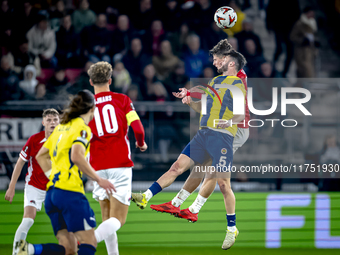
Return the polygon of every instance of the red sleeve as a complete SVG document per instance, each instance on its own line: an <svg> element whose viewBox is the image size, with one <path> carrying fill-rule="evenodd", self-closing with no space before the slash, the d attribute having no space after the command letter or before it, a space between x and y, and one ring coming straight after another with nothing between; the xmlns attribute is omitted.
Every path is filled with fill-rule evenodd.
<svg viewBox="0 0 340 255"><path fill-rule="evenodd" d="M189 92L188 90L187 96L189 96L193 98L201 99L202 95L202 93L196 92Z"/></svg>
<svg viewBox="0 0 340 255"><path fill-rule="evenodd" d="M32 137L30 137L27 141L20 153L19 155L21 159L23 159L25 162L29 160L30 156L31 148L32 147L31 143Z"/></svg>
<svg viewBox="0 0 340 255"><path fill-rule="evenodd" d="M130 127L131 126L134 132L135 136L138 146L143 146L144 144L145 133L144 132L144 128L140 120L136 120L132 122L131 123Z"/></svg>
<svg viewBox="0 0 340 255"><path fill-rule="evenodd" d="M129 113L130 111L135 110L135 109L131 100L128 96L126 96L125 103L125 114Z"/></svg>

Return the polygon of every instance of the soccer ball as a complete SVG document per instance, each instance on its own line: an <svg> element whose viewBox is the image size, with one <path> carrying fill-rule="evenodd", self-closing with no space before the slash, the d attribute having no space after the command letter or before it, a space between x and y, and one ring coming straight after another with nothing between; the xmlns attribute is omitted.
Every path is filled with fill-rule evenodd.
<svg viewBox="0 0 340 255"><path fill-rule="evenodd" d="M217 26L222 29L227 29L233 27L237 21L237 15L233 8L226 6L225 6L218 8L214 15L214 20Z"/></svg>

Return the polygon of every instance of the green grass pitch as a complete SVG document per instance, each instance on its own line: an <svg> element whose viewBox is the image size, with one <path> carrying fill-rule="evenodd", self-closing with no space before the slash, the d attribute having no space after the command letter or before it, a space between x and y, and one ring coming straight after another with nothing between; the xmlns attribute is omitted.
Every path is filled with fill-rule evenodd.
<svg viewBox="0 0 340 255"><path fill-rule="evenodd" d="M282 231L282 249L265 249L265 218L266 198L269 193L237 193L237 224L240 234L233 248L224 252L221 247L225 234L226 224L223 198L221 193L213 193L202 209L197 223L190 223L185 220L176 218L170 215L155 212L148 208L141 210L131 203L126 223L118 232L120 255L131 254L174 254L178 255L203 254L250 254L254 255L279 254L300 255L318 253L327 254L338 254L339 250L326 249L322 250L314 249L314 232L313 228L314 220L314 203L309 207L303 208L297 212L295 208L284 208L282 215L305 215L307 225L300 229L286 229ZM11 254L11 250L14 234L22 218L23 210L23 192L17 192L11 205L4 198L5 192L0 192L0 237L0 254ZM27 241L34 243L56 242L48 217L43 210L37 214L35 222L28 235ZM332 216L332 227L338 226L332 230L332 235L340 235L338 218L340 214L340 200L337 194L336 199L332 199ZM176 193L165 192L159 194L151 200L150 204L156 204L170 201ZM101 222L100 210L99 205L88 192L87 196L96 215L97 225ZM104 243L100 243L96 254L107 254ZM194 194L183 204L182 209L187 207L195 200L196 194Z"/></svg>

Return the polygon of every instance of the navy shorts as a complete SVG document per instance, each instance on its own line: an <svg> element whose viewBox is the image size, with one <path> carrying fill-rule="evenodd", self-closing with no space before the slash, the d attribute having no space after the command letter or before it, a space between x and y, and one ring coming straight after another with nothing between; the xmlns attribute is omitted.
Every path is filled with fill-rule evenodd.
<svg viewBox="0 0 340 255"><path fill-rule="evenodd" d="M94 213L86 197L82 193L64 190L56 188L50 188L46 194L45 205L45 209L47 214L50 218L55 236L59 230L65 229L69 232L75 232L80 231L89 230L96 227L96 222Z"/></svg>
<svg viewBox="0 0 340 255"><path fill-rule="evenodd" d="M210 158L212 159L212 166L216 167L217 172L225 171L229 170L232 165L233 157L233 143L234 137L228 134L223 133L209 129L200 129L194 137L184 149L182 152L182 154L186 155L192 159L196 163L202 164Z"/></svg>

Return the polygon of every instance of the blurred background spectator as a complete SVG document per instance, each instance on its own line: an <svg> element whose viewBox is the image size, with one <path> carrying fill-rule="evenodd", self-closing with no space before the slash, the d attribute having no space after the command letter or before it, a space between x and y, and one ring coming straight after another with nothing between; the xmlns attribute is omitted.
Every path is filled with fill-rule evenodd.
<svg viewBox="0 0 340 255"><path fill-rule="evenodd" d="M75 31L70 14L67 14L61 18L61 25L59 30L56 34L57 48L55 56L58 60L58 65L66 68L75 67L80 67L80 41Z"/></svg>
<svg viewBox="0 0 340 255"><path fill-rule="evenodd" d="M155 70L154 65L150 64L144 68L142 79L140 83L140 90L142 94L144 100L149 101L164 101L167 99L168 95L166 90L162 83L157 79Z"/></svg>
<svg viewBox="0 0 340 255"><path fill-rule="evenodd" d="M26 37L22 37L17 40L15 46L13 46L13 50L6 55L11 59L12 63L13 61L13 65L12 69L18 74L19 78L23 79L23 75L24 69L27 65L33 65L35 68L36 72L36 76L40 76L41 72L40 60L38 56L37 56L31 52L29 52L28 41Z"/></svg>
<svg viewBox="0 0 340 255"><path fill-rule="evenodd" d="M0 102L3 102L9 100L19 100L23 98L23 93L21 89L19 87L19 79L15 72L12 70L13 66L13 64L8 56L4 56L1 58L0 75Z"/></svg>
<svg viewBox="0 0 340 255"><path fill-rule="evenodd" d="M317 32L317 25L316 21L314 17L315 15L314 11L312 7L306 7L298 20L293 27L290 37L294 45L295 50L294 59L297 65L297 78L311 78L316 76L315 69L315 60L317 52L317 48L319 44L315 37Z"/></svg>
<svg viewBox="0 0 340 255"><path fill-rule="evenodd" d="M99 14L97 18L96 23L83 29L81 37L85 52L85 54L91 62L95 63L99 61L106 61L111 63L111 58L109 55L111 44L111 35L110 31L106 27L107 23L107 19L105 14Z"/></svg>
<svg viewBox="0 0 340 255"><path fill-rule="evenodd" d="M47 96L50 99L54 99L54 100L67 98L67 89L70 85L65 73L65 69L61 67L57 67L55 70L54 74L46 84Z"/></svg>
<svg viewBox="0 0 340 255"><path fill-rule="evenodd" d="M32 65L28 65L25 67L24 74L24 80L20 81L18 86L30 96L33 97L35 97L35 92L37 84L38 86L38 81L36 78L36 70L34 66Z"/></svg>
<svg viewBox="0 0 340 255"><path fill-rule="evenodd" d="M160 48L161 48L161 52L159 56L153 56L153 64L155 68L158 79L162 80L163 81L169 76L170 72L174 71L175 68L181 60L178 57L173 54L171 45L169 41L164 39L161 43Z"/></svg>
<svg viewBox="0 0 340 255"><path fill-rule="evenodd" d="M128 71L127 70L122 62L116 62L113 69L113 88L115 92L124 93L126 93L128 90L131 84L131 78Z"/></svg>
<svg viewBox="0 0 340 255"><path fill-rule="evenodd" d="M254 33L252 21L249 19L245 19L244 21L243 19L242 28L243 30L240 32L235 34L235 37L238 41L238 49L243 55L245 51L245 42L247 39L251 39L255 42L256 48L256 53L259 54L263 54L263 50L259 36Z"/></svg>
<svg viewBox="0 0 340 255"><path fill-rule="evenodd" d="M51 67L56 67L57 63L57 59L54 56L56 49L56 43L55 32L51 29L49 24L47 14L42 13L38 15L38 22L27 32L28 46L28 50L36 56L40 57L41 66L46 68Z"/></svg>
<svg viewBox="0 0 340 255"><path fill-rule="evenodd" d="M112 40L112 53L114 57L113 58L119 61L120 61L122 57L126 54L129 48L131 40L133 37L133 30L130 25L129 23L129 19L127 15L120 15L117 20L117 26L115 30L113 31Z"/></svg>
<svg viewBox="0 0 340 255"><path fill-rule="evenodd" d="M96 14L90 9L89 8L89 4L88 0L80 0L79 3L79 8L75 11L74 12L72 17L73 19L73 23L75 30L76 33L80 33L84 27L89 26L95 23L96 21Z"/></svg>
<svg viewBox="0 0 340 255"><path fill-rule="evenodd" d="M284 67L282 71L282 76L286 77L288 71L293 57L293 45L289 37L293 26L299 18L300 14L300 8L298 0L288 0L284 1L270 0L267 7L266 20L266 24L268 31L273 31L275 35L276 49L274 54L273 61L274 67L281 54L285 51L285 62ZM284 10L289 5L289 18L287 18L287 14Z"/></svg>
<svg viewBox="0 0 340 255"><path fill-rule="evenodd" d="M183 58L184 58L186 74L189 77L198 77L202 74L204 66L208 64L208 57L209 59L208 53L200 48L200 40L199 36L195 34L192 34L187 37L187 43L188 49L184 55Z"/></svg>
<svg viewBox="0 0 340 255"><path fill-rule="evenodd" d="M147 64L151 63L151 56L148 55L143 52L143 47L140 38L137 38L137 37L132 39L130 44L130 48L127 53L122 59L122 61L129 72L132 79L132 81L137 83L140 81L143 69Z"/></svg>

